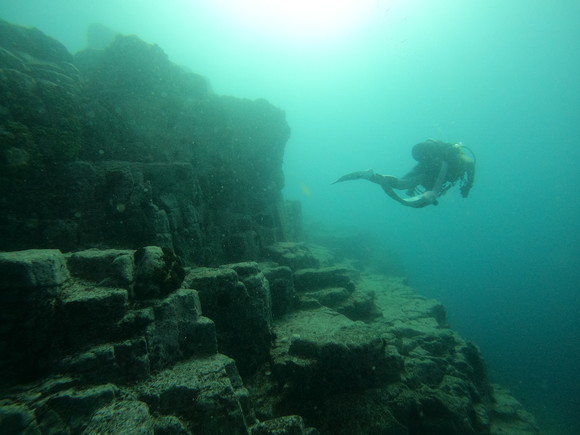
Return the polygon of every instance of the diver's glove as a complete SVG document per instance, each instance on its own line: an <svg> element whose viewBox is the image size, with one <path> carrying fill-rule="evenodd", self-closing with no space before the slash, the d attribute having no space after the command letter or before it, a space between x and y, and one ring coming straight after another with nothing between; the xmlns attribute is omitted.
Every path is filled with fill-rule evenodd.
<svg viewBox="0 0 580 435"><path fill-rule="evenodd" d="M374 171L371 169L367 169L369 170L363 171L353 172L345 175L339 178L339 179L332 183L333 184L340 182L353 180L362 179L371 180L374 175Z"/></svg>

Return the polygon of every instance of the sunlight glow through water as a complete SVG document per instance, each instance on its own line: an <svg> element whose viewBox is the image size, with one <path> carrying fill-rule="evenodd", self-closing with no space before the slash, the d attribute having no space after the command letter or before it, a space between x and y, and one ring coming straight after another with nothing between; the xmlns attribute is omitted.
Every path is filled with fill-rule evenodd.
<svg viewBox="0 0 580 435"><path fill-rule="evenodd" d="M305 46L333 44L350 37L362 28L390 2L373 0L220 0L216 0L213 6L220 15L227 16L233 25L248 34L261 35L278 43Z"/></svg>

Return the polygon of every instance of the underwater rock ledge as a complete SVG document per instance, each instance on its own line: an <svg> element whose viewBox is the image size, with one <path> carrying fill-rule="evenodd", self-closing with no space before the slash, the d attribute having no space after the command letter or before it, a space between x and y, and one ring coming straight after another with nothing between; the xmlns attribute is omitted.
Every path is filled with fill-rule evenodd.
<svg viewBox="0 0 580 435"><path fill-rule="evenodd" d="M432 433L461 434L540 434L533 418L506 390L489 382L479 350L446 326L445 310L439 302L421 297L405 284L405 279L356 271L347 264L328 265L329 254L318 260L305 244L286 242L274 249L304 253L304 261L326 262L321 266L292 270L287 264L265 261L225 264L218 267L184 267L172 251L151 246L136 250L94 249L64 254L55 249L0 252L0 352L0 433L115 433L364 434L387 433L405 434Z"/></svg>
<svg viewBox="0 0 580 435"><path fill-rule="evenodd" d="M415 294L402 278L368 273L322 248L300 243L300 205L282 200L282 158L289 131L283 112L263 100L252 101L213 95L206 80L171 63L161 49L133 37L119 36L109 47L70 55L62 45L38 31L0 21L0 208L0 370L0 433L247 434L540 434L532 416L504 389L489 382L480 350L447 327L444 306Z"/></svg>

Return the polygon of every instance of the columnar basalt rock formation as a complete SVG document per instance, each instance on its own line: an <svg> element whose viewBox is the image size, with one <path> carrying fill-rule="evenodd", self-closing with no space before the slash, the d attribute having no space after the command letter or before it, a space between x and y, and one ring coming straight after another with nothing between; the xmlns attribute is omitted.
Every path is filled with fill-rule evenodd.
<svg viewBox="0 0 580 435"><path fill-rule="evenodd" d="M214 95L205 79L173 64L159 47L147 44L134 36L120 36L105 50L85 50L72 57L63 46L36 30L22 28L0 21L0 208L0 249L54 248L68 251L97 246L135 249L142 246L155 245L173 249L186 263L210 265L258 257L265 246L290 236L297 231L289 222L299 222L297 206L282 201L281 190L283 186L282 159L289 131L284 112L263 100L252 101Z"/></svg>
<svg viewBox="0 0 580 435"><path fill-rule="evenodd" d="M63 46L38 31L0 22L0 324L0 434L38 433L213 434L539 434L533 419L507 391L490 383L480 351L448 327L443 305L418 295L400 278L370 272L322 247L296 241L300 231L300 204L282 201L282 158L289 131L283 112L263 100L251 101L213 95L205 79L172 64L160 48L133 37L120 36L107 48L70 55Z"/></svg>

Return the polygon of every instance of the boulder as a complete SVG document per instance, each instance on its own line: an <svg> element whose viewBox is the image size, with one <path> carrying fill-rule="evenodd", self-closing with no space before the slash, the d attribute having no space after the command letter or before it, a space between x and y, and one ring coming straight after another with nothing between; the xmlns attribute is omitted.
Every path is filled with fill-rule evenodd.
<svg viewBox="0 0 580 435"><path fill-rule="evenodd" d="M155 246L150 246L138 249L134 255L134 259L136 267L135 278L135 284L133 290L133 297L137 299L149 299L162 297L179 288L185 276L185 272L180 259L174 254L172 250Z"/></svg>

